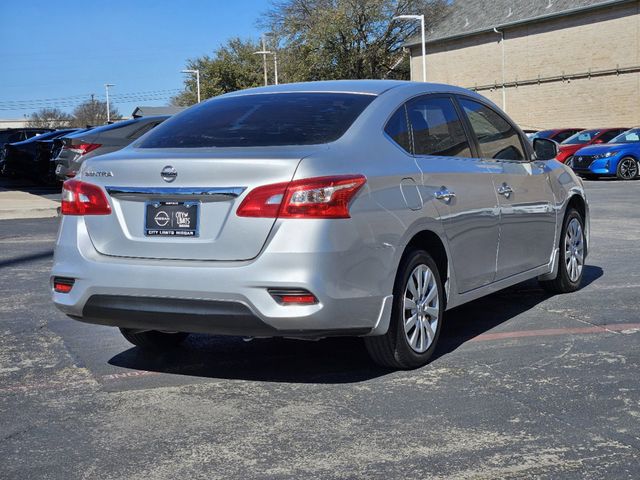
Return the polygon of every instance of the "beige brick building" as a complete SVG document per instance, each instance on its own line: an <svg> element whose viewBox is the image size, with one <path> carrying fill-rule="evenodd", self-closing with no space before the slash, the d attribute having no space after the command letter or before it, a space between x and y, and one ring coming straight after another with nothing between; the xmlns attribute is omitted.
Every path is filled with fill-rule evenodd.
<svg viewBox="0 0 640 480"><path fill-rule="evenodd" d="M426 34L427 81L453 84L474 89L504 108L523 128L539 129L569 127L594 128L640 126L640 0L455 0L448 15ZM422 80L422 60L420 38L414 38L406 44L410 48L412 80Z"/></svg>

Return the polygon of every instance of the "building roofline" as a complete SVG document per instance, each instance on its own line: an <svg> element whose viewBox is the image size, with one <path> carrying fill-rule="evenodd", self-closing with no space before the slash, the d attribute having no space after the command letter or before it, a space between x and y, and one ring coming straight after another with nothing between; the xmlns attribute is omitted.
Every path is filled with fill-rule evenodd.
<svg viewBox="0 0 640 480"><path fill-rule="evenodd" d="M519 26L527 24L540 22L548 19L559 18L589 11L596 10L621 4L636 2L638 0L609 0L598 4L579 7L574 8L535 17L497 24L493 26L462 33L429 39L425 42L426 45L438 43L448 40L453 40L486 33L494 32L494 28L500 30ZM405 47L412 47L420 44L420 38L417 36L407 40L404 44Z"/></svg>

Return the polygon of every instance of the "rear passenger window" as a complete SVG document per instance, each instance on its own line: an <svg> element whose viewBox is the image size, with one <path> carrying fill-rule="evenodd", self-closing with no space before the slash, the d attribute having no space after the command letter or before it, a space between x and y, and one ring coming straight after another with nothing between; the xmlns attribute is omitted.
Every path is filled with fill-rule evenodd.
<svg viewBox="0 0 640 480"><path fill-rule="evenodd" d="M477 102L468 99L460 98L460 102L464 109L478 140L481 152L482 158L489 158L507 160L525 160L524 150L519 136L514 127L495 111Z"/></svg>
<svg viewBox="0 0 640 480"><path fill-rule="evenodd" d="M408 117L412 128L415 153L419 155L430 155L460 157L471 157L471 153L468 140L457 112L451 99L442 97L421 97L407 104Z"/></svg>
<svg viewBox="0 0 640 480"><path fill-rule="evenodd" d="M410 139L405 107L404 105L394 113L385 126L385 133L390 137L402 148L409 153L411 154Z"/></svg>

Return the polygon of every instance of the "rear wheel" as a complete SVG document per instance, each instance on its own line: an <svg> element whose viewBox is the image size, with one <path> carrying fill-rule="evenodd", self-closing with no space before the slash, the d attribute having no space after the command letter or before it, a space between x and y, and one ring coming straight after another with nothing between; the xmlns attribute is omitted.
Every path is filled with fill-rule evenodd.
<svg viewBox="0 0 640 480"><path fill-rule="evenodd" d="M630 157L623 157L619 162L617 168L616 174L619 179L624 180L632 180L638 176L639 169L638 162L634 158Z"/></svg>
<svg viewBox="0 0 640 480"><path fill-rule="evenodd" d="M397 369L410 369L425 365L434 352L441 331L444 306L443 287L436 263L428 253L422 250L411 250L404 257L397 273L393 292L394 296L391 321L387 333L381 336L365 337L365 344L372 359L380 366Z"/></svg>
<svg viewBox="0 0 640 480"><path fill-rule="evenodd" d="M188 335L188 333L180 332L170 333L151 330L147 331L142 331L124 328L120 328L122 335L131 343L139 347L146 349L156 349L154 350L166 349L174 347L181 343Z"/></svg>
<svg viewBox="0 0 640 480"><path fill-rule="evenodd" d="M546 290L552 293L567 293L572 292L578 289L582 280L586 248L584 232L584 221L578 211L574 209L570 209L567 213L564 220L561 236L559 262L557 275L555 279L540 282L541 286Z"/></svg>

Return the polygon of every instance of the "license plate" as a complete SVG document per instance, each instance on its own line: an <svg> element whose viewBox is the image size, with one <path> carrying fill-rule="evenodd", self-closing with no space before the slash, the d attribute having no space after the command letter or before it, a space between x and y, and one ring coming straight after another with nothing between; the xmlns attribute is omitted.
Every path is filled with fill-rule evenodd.
<svg viewBox="0 0 640 480"><path fill-rule="evenodd" d="M171 201L152 201L146 203L145 235L150 236L167 236L198 237L198 216L200 203L196 201L175 202Z"/></svg>

